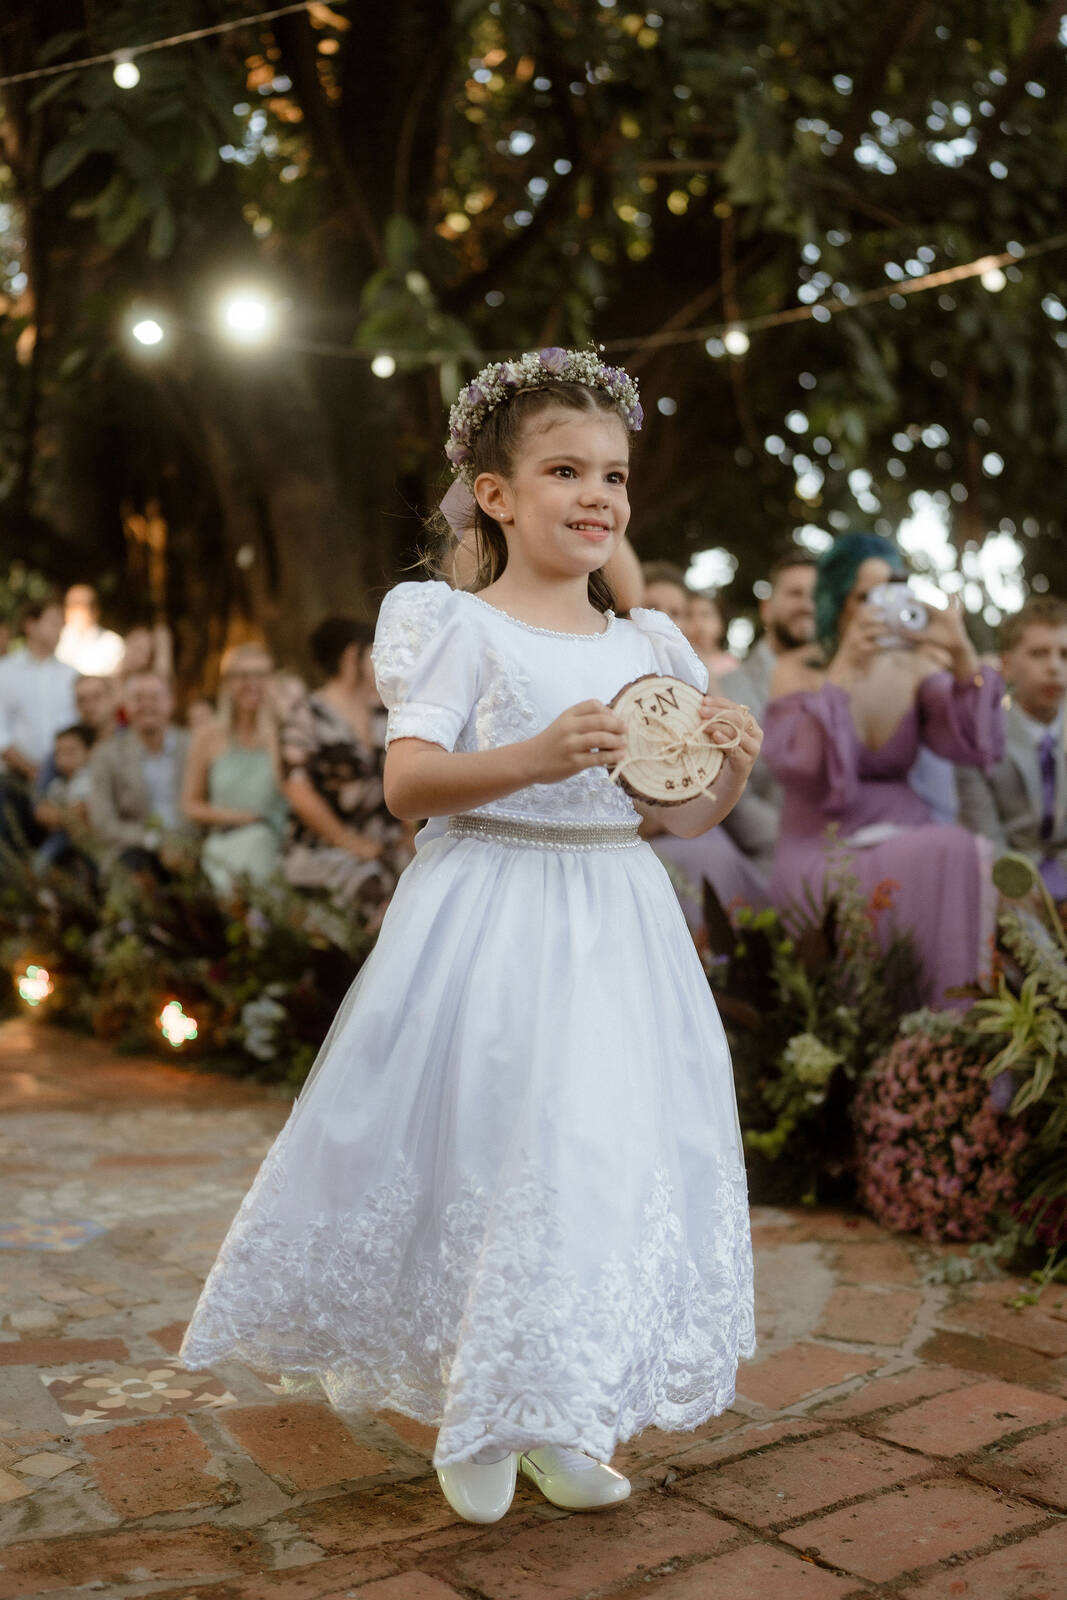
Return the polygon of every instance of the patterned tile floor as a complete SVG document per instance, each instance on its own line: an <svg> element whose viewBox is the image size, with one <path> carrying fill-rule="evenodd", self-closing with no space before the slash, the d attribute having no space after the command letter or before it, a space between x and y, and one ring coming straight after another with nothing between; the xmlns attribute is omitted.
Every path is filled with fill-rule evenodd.
<svg viewBox="0 0 1067 1600"><path fill-rule="evenodd" d="M397 1416L346 1416L234 1362L210 1373L185 1373L175 1359L185 1321L229 1220L287 1110L271 1092L188 1072L173 1064L111 1057L104 1047L22 1020L0 1026L0 1600L97 1594L177 1600L671 1600L954 1600L1067 1600L1067 1290L1048 1290L1037 1305L1014 1310L1012 1281L945 1282L944 1252L884 1234L865 1218L756 1208L760 1354L742 1373L735 1408L691 1435L643 1434L616 1458L635 1483L631 1501L610 1515L564 1515L522 1484L509 1517L491 1529L458 1523L435 1488L428 1431Z"/></svg>

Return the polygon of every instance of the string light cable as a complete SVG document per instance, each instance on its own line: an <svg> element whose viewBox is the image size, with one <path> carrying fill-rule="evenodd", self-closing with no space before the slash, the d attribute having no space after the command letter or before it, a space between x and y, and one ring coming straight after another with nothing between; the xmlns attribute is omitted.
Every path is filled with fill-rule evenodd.
<svg viewBox="0 0 1067 1600"><path fill-rule="evenodd" d="M724 341L727 353L744 354L749 334L808 320L829 321L831 316L892 298L920 293L977 277L994 276L990 287L1004 288L1002 268L1067 247L1067 232L1033 244L982 256L964 264L850 295L848 299L838 298L688 330L674 330L597 342L602 352L630 352L718 340ZM388 357L434 365L466 358L480 365L488 361L512 358L515 349L413 350L395 346L373 348L304 339L279 333L270 337L272 347L292 353L373 362ZM216 337L217 330L205 324L174 319L171 325L185 332L204 337ZM396 362L392 360L382 376L391 376ZM732 352L731 341L738 345Z"/></svg>
<svg viewBox="0 0 1067 1600"><path fill-rule="evenodd" d="M74 72L84 68L106 64L116 65L133 61L138 56L177 46L295 13L322 11L326 9L321 0L298 0L298 2L137 45L119 47L100 54L0 77L0 88Z"/></svg>

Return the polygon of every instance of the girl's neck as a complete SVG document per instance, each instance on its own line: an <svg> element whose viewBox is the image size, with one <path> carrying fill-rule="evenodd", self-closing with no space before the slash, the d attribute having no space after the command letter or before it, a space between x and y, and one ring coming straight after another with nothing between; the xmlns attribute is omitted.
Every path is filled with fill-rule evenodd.
<svg viewBox="0 0 1067 1600"><path fill-rule="evenodd" d="M594 634L604 631L604 617L589 600L587 575L553 580L538 579L513 570L509 564L500 578L479 592L479 597L518 620L553 631Z"/></svg>

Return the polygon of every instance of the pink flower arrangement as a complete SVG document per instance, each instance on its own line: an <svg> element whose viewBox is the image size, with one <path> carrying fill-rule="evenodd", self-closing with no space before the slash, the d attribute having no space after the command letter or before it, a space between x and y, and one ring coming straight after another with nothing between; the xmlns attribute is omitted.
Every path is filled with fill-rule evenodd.
<svg viewBox="0 0 1067 1600"><path fill-rule="evenodd" d="M950 1036L917 1031L902 1034L872 1067L854 1103L858 1146L857 1185L859 1201L879 1223L897 1232L916 1232L929 1241L976 1241L988 1236L996 1211L1009 1208L1016 1195L1018 1158L1028 1139L1021 1123L998 1110L983 1074L983 1062Z"/></svg>

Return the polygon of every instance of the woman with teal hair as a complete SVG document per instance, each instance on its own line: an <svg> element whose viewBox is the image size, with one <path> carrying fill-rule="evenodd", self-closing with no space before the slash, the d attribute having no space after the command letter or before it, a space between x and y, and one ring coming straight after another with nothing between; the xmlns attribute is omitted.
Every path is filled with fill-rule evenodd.
<svg viewBox="0 0 1067 1600"><path fill-rule="evenodd" d="M894 929L910 933L920 964L920 999L933 1007L956 1004L945 991L973 982L988 965L996 907L988 842L962 828L940 823L907 781L923 748L957 764L991 768L1003 748L1002 681L996 672L980 666L958 599L929 612L925 627L896 628L869 598L875 589L906 579L906 567L896 546L874 534L850 533L840 536L819 560L815 596L817 627L827 664L816 667L805 651L781 658L766 714L763 754L784 792L781 829L771 882L772 899L784 908L796 908L812 895L819 901L832 886L836 857L844 853L866 894L893 895L892 911L878 920L884 940Z"/></svg>

